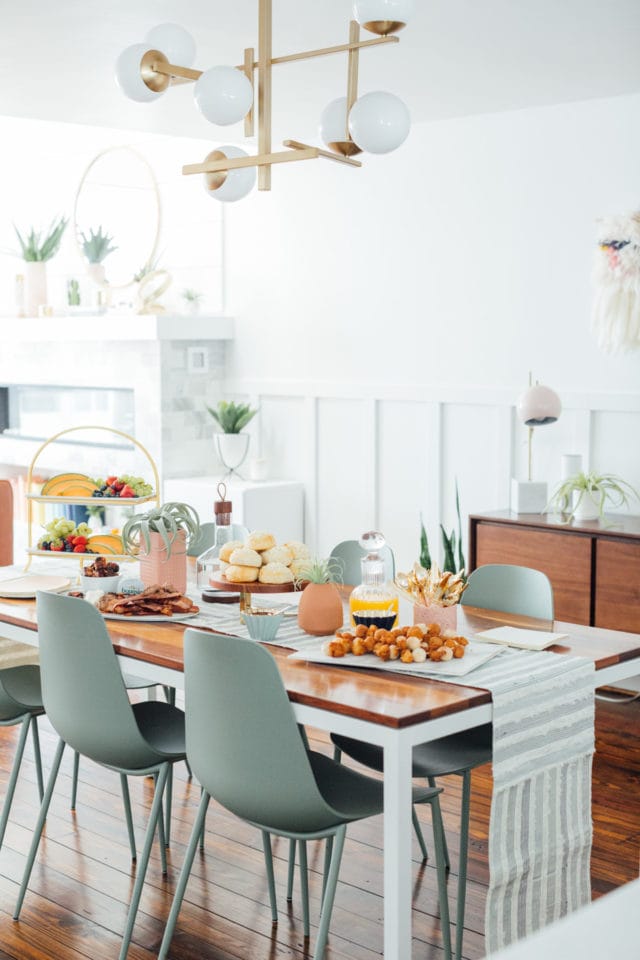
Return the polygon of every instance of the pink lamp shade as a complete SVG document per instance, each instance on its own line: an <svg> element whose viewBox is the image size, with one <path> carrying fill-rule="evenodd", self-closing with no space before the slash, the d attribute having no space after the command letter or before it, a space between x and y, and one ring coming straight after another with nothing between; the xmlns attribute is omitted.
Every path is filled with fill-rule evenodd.
<svg viewBox="0 0 640 960"><path fill-rule="evenodd" d="M551 424L557 421L561 413L561 402L559 397L550 387L539 384L530 387L519 397L517 405L518 418L527 426L533 427Z"/></svg>

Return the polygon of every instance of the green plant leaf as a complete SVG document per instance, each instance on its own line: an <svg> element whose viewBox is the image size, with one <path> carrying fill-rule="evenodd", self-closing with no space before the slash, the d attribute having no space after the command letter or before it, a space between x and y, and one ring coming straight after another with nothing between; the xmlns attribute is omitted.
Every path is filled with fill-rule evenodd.
<svg viewBox="0 0 640 960"><path fill-rule="evenodd" d="M440 523L443 551L443 562L442 567L443 571L455 572L455 546L456 540L455 531L452 530L450 536L448 536L443 525Z"/></svg>
<svg viewBox="0 0 640 960"><path fill-rule="evenodd" d="M150 533L155 532L161 536L168 557L171 553L171 547L181 531L185 532L187 546L195 540L200 530L200 522L197 512L187 504L176 502L168 502L143 514L134 514L125 522L122 532L123 541L126 551L134 555L138 553L143 542L147 553L151 547Z"/></svg>
<svg viewBox="0 0 640 960"><path fill-rule="evenodd" d="M422 515L420 515L420 563L422 567L428 570L432 564L432 560L429 547L428 537L423 520Z"/></svg>
<svg viewBox="0 0 640 960"><path fill-rule="evenodd" d="M257 414L258 410L251 408L249 404L237 404L232 401L220 401L216 410L207 406L207 410L219 425L224 433L235 434L240 432L250 421Z"/></svg>
<svg viewBox="0 0 640 960"><path fill-rule="evenodd" d="M456 477L455 486L455 496L456 510L458 522L458 563L457 570L466 571L466 564L463 549L463 542L461 517L459 493L458 483Z"/></svg>

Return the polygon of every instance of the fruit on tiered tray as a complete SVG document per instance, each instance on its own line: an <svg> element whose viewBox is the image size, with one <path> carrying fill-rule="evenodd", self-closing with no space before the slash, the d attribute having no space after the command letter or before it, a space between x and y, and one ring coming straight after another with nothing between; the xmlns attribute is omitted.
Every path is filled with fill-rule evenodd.
<svg viewBox="0 0 640 960"><path fill-rule="evenodd" d="M77 473L64 473L53 477L46 481L41 490L41 495L46 496L74 497L87 498L96 495L97 485L91 478L86 475Z"/></svg>
<svg viewBox="0 0 640 960"><path fill-rule="evenodd" d="M230 541L221 548L219 556L222 579L234 584L257 582L267 584L278 584L293 583L311 563L311 557L309 549L305 544L293 541L277 546L275 537L269 532L255 531L244 541Z"/></svg>
<svg viewBox="0 0 640 960"><path fill-rule="evenodd" d="M124 551L122 539L119 535L111 534L92 534L91 528L85 523L81 523L76 526L73 521L66 518L57 517L45 525L45 534L38 540L37 549L54 552L106 554L122 555Z"/></svg>
<svg viewBox="0 0 640 960"><path fill-rule="evenodd" d="M131 475L123 475L119 476L113 475L106 478L106 480L98 479L95 482L96 488L92 495L93 497L116 498L128 498L145 497L153 494L153 487L142 478Z"/></svg>

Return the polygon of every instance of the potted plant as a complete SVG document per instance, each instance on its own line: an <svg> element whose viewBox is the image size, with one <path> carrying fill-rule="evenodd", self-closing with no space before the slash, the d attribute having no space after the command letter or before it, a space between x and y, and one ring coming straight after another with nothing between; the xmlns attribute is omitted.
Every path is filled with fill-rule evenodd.
<svg viewBox="0 0 640 960"><path fill-rule="evenodd" d="M566 515L568 523L574 518L578 520L588 520L603 519L606 504L614 508L628 505L630 498L638 498L639 494L630 484L614 474L598 474L592 471L578 473L566 479L555 490L547 506L544 511L556 511Z"/></svg>
<svg viewBox="0 0 640 960"><path fill-rule="evenodd" d="M199 517L195 510L186 504L178 502L168 502L144 513L132 515L125 523L122 532L124 548L130 555L138 558L140 562L140 576L145 586L169 584L182 594L186 591L187 577L187 551L189 546L198 536L200 529Z"/></svg>
<svg viewBox="0 0 640 960"><path fill-rule="evenodd" d="M231 475L240 466L246 457L250 440L250 435L240 433L244 427L251 421L258 411L247 404L230 401L220 401L216 409L207 406L207 410L222 430L215 434L217 450L223 464Z"/></svg>
<svg viewBox="0 0 640 960"><path fill-rule="evenodd" d="M92 281L102 287L106 282L104 261L108 255L119 248L111 245L113 238L103 231L101 224L96 232L90 228L88 237L83 231L80 235L80 244L83 255L88 265L88 273Z"/></svg>
<svg viewBox="0 0 640 960"><path fill-rule="evenodd" d="M338 585L341 581L341 567L337 561L330 559L316 559L310 560L308 566L302 569L299 580L306 583L298 608L298 623L302 630L312 635L321 636L332 634L343 625L344 617L342 600Z"/></svg>
<svg viewBox="0 0 640 960"><path fill-rule="evenodd" d="M203 293L199 292L192 288L185 288L180 295L185 302L189 313L196 315L198 313L203 296Z"/></svg>
<svg viewBox="0 0 640 960"><path fill-rule="evenodd" d="M39 307L47 304L47 291L46 262L54 257L58 250L68 222L67 218L60 217L49 225L46 231L36 231L32 226L29 233L23 236L14 223L14 229L20 245L20 256L25 262L26 296L25 308L27 317L37 316Z"/></svg>

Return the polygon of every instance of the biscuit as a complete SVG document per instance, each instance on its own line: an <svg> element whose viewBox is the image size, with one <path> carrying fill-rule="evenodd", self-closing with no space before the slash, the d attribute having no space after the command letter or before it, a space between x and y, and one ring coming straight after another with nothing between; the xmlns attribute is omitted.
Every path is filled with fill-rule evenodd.
<svg viewBox="0 0 640 960"><path fill-rule="evenodd" d="M281 584L293 582L294 577L289 568L281 563L274 562L264 565L259 572L259 581L262 583L277 584Z"/></svg>
<svg viewBox="0 0 640 960"><path fill-rule="evenodd" d="M256 551L245 546L235 548L232 552L229 559L231 564L250 567L254 567L258 568L262 566L262 560L260 554Z"/></svg>
<svg viewBox="0 0 640 960"><path fill-rule="evenodd" d="M243 546L243 541L237 540L231 540L223 545L219 553L219 559L226 562L230 562L231 553L236 549Z"/></svg>
<svg viewBox="0 0 640 960"><path fill-rule="evenodd" d="M292 541L284 543L284 544L292 553L294 560L311 557L311 552L309 547L305 544L298 541Z"/></svg>
<svg viewBox="0 0 640 960"><path fill-rule="evenodd" d="M262 531L255 531L250 534L245 542L245 546L257 551L270 549L276 545L275 537L270 533Z"/></svg>
<svg viewBox="0 0 640 960"><path fill-rule="evenodd" d="M224 573L225 579L233 583L248 583L255 582L258 578L258 568L254 566L229 565Z"/></svg>
<svg viewBox="0 0 640 960"><path fill-rule="evenodd" d="M290 563L289 568L294 577L304 579L308 572L312 561L310 556L306 557L294 558L292 562Z"/></svg>
<svg viewBox="0 0 640 960"><path fill-rule="evenodd" d="M277 545L261 552L263 564L275 562L289 566L293 559L293 554L288 547Z"/></svg>

